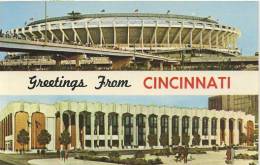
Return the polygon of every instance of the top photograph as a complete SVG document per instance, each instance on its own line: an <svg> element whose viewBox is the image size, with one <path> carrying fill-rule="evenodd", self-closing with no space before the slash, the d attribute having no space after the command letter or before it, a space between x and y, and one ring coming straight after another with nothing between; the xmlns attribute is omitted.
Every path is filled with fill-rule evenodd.
<svg viewBox="0 0 260 165"><path fill-rule="evenodd" d="M247 70L258 70L258 28L259 24L258 17L258 1L252 1L196 1L183 2L173 1L143 1L96 1L33 1L19 2L0 2L0 71L102 71L112 70L135 71L180 71L213 70L232 70L236 71Z"/></svg>

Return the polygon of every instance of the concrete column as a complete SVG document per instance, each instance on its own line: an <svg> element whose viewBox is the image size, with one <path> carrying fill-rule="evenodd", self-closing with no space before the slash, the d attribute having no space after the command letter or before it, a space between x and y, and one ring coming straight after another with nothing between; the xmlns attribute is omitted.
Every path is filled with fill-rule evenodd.
<svg viewBox="0 0 260 165"><path fill-rule="evenodd" d="M169 144L171 147L172 143L172 116L169 116L168 121L169 122L168 125L168 131L169 135L168 136L169 140Z"/></svg>
<svg viewBox="0 0 260 165"><path fill-rule="evenodd" d="M210 31L209 38L209 47L211 48L212 47L212 43L210 42L212 42L211 39L212 35L212 31Z"/></svg>
<svg viewBox="0 0 260 165"><path fill-rule="evenodd" d="M124 140L125 138L125 133L124 135L125 131L125 127L123 121L122 123L122 146L125 146Z"/></svg>
<svg viewBox="0 0 260 165"><path fill-rule="evenodd" d="M180 29L179 40L179 46L182 47L182 29Z"/></svg>
<svg viewBox="0 0 260 165"><path fill-rule="evenodd" d="M64 129L63 117L63 113L64 112L60 111L60 135L62 133ZM65 149L62 147L64 146L60 144L60 149Z"/></svg>
<svg viewBox="0 0 260 165"><path fill-rule="evenodd" d="M69 125L68 129L70 136L72 136L71 125L71 118L70 114L68 115L69 119ZM68 149L71 149L71 144L70 142Z"/></svg>
<svg viewBox="0 0 260 165"><path fill-rule="evenodd" d="M136 116L134 113L133 118L133 144L132 145L136 146L137 144L137 135L138 135L136 121Z"/></svg>
<svg viewBox="0 0 260 165"><path fill-rule="evenodd" d="M200 34L200 46L202 49L203 45L203 31L201 31Z"/></svg>
<svg viewBox="0 0 260 165"><path fill-rule="evenodd" d="M190 45L192 46L193 41L192 43L193 38L192 40L192 34L193 30L191 30L190 35Z"/></svg>
<svg viewBox="0 0 260 165"><path fill-rule="evenodd" d="M80 138L79 133L80 135L79 130L79 113L75 113L75 117L76 129L76 148L79 149L80 147Z"/></svg>
<svg viewBox="0 0 260 165"><path fill-rule="evenodd" d="M218 118L216 124L216 144L220 145L220 118Z"/></svg>
<svg viewBox="0 0 260 165"><path fill-rule="evenodd" d="M85 142L86 138L85 140L86 134L86 114L84 114L83 117L83 132L82 130L83 134L82 132L83 136L82 139L83 137L83 150L85 147Z"/></svg>
<svg viewBox="0 0 260 165"><path fill-rule="evenodd" d="M15 150L15 140L14 142L15 137L14 139L15 133L15 113L12 113L12 131L13 139L12 148L14 152ZM1 128L1 127L0 126L0 128Z"/></svg>
<svg viewBox="0 0 260 165"><path fill-rule="evenodd" d="M146 148L149 148L148 138L149 132L149 116L147 113L146 117L145 128L145 138L146 142L145 140L146 144Z"/></svg>
<svg viewBox="0 0 260 165"><path fill-rule="evenodd" d="M94 149L94 127L95 113L93 112L91 112L91 149Z"/></svg>
<svg viewBox="0 0 260 165"><path fill-rule="evenodd" d="M226 119L225 124L225 131L224 129L225 135L225 144L228 145L229 145L229 119Z"/></svg>
<svg viewBox="0 0 260 165"><path fill-rule="evenodd" d="M32 117L32 114L29 114L29 118L28 119L30 124L28 125L29 139L28 149L31 150L31 146L32 134L31 127L32 129L32 119L31 121Z"/></svg>
<svg viewBox="0 0 260 165"><path fill-rule="evenodd" d="M209 146L211 146L211 129L212 125L211 121L212 121L210 117L208 120L208 134Z"/></svg>
<svg viewBox="0 0 260 165"><path fill-rule="evenodd" d="M122 134L123 136L122 131L122 116L119 112L118 117L118 138L119 144L118 142L120 150L122 147L122 143L121 143L123 139L122 138Z"/></svg>
<svg viewBox="0 0 260 165"><path fill-rule="evenodd" d="M172 64L170 64L170 68L172 72L174 69L174 65Z"/></svg>
<svg viewBox="0 0 260 165"><path fill-rule="evenodd" d="M202 137L203 133L202 135L203 131L203 119L201 116L199 119L199 128L198 133L200 136L201 137L200 146L202 146Z"/></svg>
<svg viewBox="0 0 260 165"><path fill-rule="evenodd" d="M233 131L233 135L234 143L235 145L239 144L239 134L238 121L239 120L235 119L234 124Z"/></svg>
<svg viewBox="0 0 260 165"><path fill-rule="evenodd" d="M160 71L163 71L164 70L163 63L164 62L160 62Z"/></svg>
<svg viewBox="0 0 260 165"><path fill-rule="evenodd" d="M97 129L97 136L96 134L97 138L97 145L99 148L99 124L98 122Z"/></svg>
<svg viewBox="0 0 260 165"><path fill-rule="evenodd" d="M105 139L105 148L108 148L108 115L106 112L104 115L104 124L105 130L104 128L105 133L104 131Z"/></svg>
<svg viewBox="0 0 260 165"><path fill-rule="evenodd" d="M51 135L53 138L51 140L49 144L46 145L46 146L48 150L53 150L54 152L55 148L55 141L56 139L54 137L56 137L55 132L55 127L56 129L55 124L55 117L46 117L45 120L45 129L48 130L48 131Z"/></svg>
<svg viewBox="0 0 260 165"><path fill-rule="evenodd" d="M189 123L188 134L190 137L189 146L193 145L192 144L192 137L193 139L192 132L192 116L189 116Z"/></svg>
<svg viewBox="0 0 260 165"><path fill-rule="evenodd" d="M150 70L152 67L151 62L149 61L145 62L147 63L147 70Z"/></svg>
<svg viewBox="0 0 260 165"><path fill-rule="evenodd" d="M110 146L112 146L112 139L113 141L112 137L113 139L112 128L112 117L109 124L111 125L109 125L110 139ZM118 122L118 124L119 124L119 123Z"/></svg>
<svg viewBox="0 0 260 165"><path fill-rule="evenodd" d="M182 116L179 116L178 121L179 122L178 125L178 132L180 133L178 133L180 137L180 141L179 145L182 145Z"/></svg>
<svg viewBox="0 0 260 165"><path fill-rule="evenodd" d="M219 32L218 30L216 37L216 47L219 48Z"/></svg>
<svg viewBox="0 0 260 165"><path fill-rule="evenodd" d="M160 146L160 142L161 130L161 116L158 115L157 124L157 145Z"/></svg>

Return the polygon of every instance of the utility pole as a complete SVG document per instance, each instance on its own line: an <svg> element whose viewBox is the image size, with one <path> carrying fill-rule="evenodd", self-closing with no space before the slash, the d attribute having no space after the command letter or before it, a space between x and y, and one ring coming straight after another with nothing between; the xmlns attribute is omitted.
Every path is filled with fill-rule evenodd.
<svg viewBox="0 0 260 165"><path fill-rule="evenodd" d="M45 44L47 44L47 0L45 0Z"/></svg>

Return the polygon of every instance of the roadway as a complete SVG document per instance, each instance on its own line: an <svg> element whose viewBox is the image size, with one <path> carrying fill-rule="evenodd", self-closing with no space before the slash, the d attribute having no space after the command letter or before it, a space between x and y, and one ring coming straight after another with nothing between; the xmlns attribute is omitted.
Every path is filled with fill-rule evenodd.
<svg viewBox="0 0 260 165"><path fill-rule="evenodd" d="M27 52L31 53L35 52L40 53L46 53L61 54L69 56L71 55L80 54L96 55L100 56L119 57L127 57L138 58L148 60L155 60L162 61L170 63L175 63L179 62L166 57L155 55L130 51L120 50L116 50L104 48L98 48L90 47L75 45L64 44L54 43L48 43L37 41L24 40L11 38L4 38L0 37L0 51L7 52Z"/></svg>

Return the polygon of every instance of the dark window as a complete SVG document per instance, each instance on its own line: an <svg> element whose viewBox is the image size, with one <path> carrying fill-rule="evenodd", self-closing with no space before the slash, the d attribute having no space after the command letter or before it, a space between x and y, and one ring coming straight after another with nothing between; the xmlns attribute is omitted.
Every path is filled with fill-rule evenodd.
<svg viewBox="0 0 260 165"><path fill-rule="evenodd" d="M177 134L178 136L179 132L179 118L176 116L175 115L172 119L172 131L173 135L176 135Z"/></svg>
<svg viewBox="0 0 260 165"><path fill-rule="evenodd" d="M139 115L137 115L136 122L137 120L138 134L138 145L143 146L145 145L145 116L141 114Z"/></svg>
<svg viewBox="0 0 260 165"><path fill-rule="evenodd" d="M150 115L149 120L149 134L157 134L157 116L153 115Z"/></svg>
<svg viewBox="0 0 260 165"><path fill-rule="evenodd" d="M85 122L87 123L85 123L86 127L85 126L86 131L85 129L87 135L90 135L91 133L91 113L87 113Z"/></svg>
<svg viewBox="0 0 260 165"><path fill-rule="evenodd" d="M203 124L202 122L203 126L202 135L208 135L208 118L204 117L203 120Z"/></svg>
<svg viewBox="0 0 260 165"><path fill-rule="evenodd" d="M188 134L189 124L189 117L185 116L182 118L182 134Z"/></svg>
<svg viewBox="0 0 260 165"><path fill-rule="evenodd" d="M168 116L162 116L161 119L161 135L168 135Z"/></svg>
<svg viewBox="0 0 260 165"><path fill-rule="evenodd" d="M214 117L211 121L211 135L217 136L216 135L217 123L217 119L215 118Z"/></svg>
<svg viewBox="0 0 260 165"><path fill-rule="evenodd" d="M130 114L126 114L123 118L124 132L124 142L126 146L130 146L132 141L132 126L133 126L132 122L132 118Z"/></svg>
<svg viewBox="0 0 260 165"><path fill-rule="evenodd" d="M193 117L192 122L192 133L193 135L198 134L199 126L199 117Z"/></svg>

